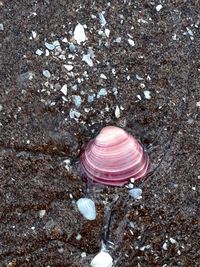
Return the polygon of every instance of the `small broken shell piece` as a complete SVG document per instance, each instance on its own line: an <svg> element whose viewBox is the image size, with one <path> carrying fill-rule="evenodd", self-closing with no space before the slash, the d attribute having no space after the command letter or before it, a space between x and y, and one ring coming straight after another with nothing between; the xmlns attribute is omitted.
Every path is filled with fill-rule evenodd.
<svg viewBox="0 0 200 267"><path fill-rule="evenodd" d="M78 203L76 203L79 210L82 215L88 220L95 220L96 218L96 209L95 204L91 199L87 198L81 198L76 202Z"/></svg>
<svg viewBox="0 0 200 267"><path fill-rule="evenodd" d="M142 197L142 189L138 188L134 188L130 190L129 191L129 195L135 199L136 200L143 198Z"/></svg>
<svg viewBox="0 0 200 267"><path fill-rule="evenodd" d="M93 259L91 262L90 266L93 267L112 267L113 265L113 260L109 253L104 251L100 251Z"/></svg>

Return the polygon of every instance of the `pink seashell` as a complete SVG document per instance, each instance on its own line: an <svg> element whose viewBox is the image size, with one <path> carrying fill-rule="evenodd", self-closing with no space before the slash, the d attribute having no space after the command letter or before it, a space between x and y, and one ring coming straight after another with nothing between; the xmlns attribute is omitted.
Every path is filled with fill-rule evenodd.
<svg viewBox="0 0 200 267"><path fill-rule="evenodd" d="M141 144L132 136L126 132L122 129L114 126L107 126L101 130L97 137L89 142L85 150L81 156L81 165L85 176L93 181L101 184L117 186L121 186L129 182L130 178L139 179L145 176L149 173L150 167L150 161L148 156Z"/></svg>

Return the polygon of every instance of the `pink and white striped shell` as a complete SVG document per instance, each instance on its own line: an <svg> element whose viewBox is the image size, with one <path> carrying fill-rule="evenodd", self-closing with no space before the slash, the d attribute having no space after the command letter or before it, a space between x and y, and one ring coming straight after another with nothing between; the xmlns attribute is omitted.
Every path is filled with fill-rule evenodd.
<svg viewBox="0 0 200 267"><path fill-rule="evenodd" d="M81 156L81 164L84 175L88 179L101 184L117 186L121 186L129 182L130 178L139 179L145 176L149 173L150 165L150 161L148 156L141 144L132 136L119 127L111 126L107 126L102 129L95 139L91 140L88 144L85 150Z"/></svg>

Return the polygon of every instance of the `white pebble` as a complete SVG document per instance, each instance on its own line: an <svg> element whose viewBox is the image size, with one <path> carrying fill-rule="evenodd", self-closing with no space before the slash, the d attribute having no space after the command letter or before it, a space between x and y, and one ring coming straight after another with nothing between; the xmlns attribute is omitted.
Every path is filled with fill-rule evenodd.
<svg viewBox="0 0 200 267"><path fill-rule="evenodd" d="M83 25L82 26L79 22L75 28L74 33L74 39L78 42L76 43L81 44L81 42L85 42L86 38L86 37Z"/></svg>
<svg viewBox="0 0 200 267"><path fill-rule="evenodd" d="M197 105L195 106L200 107L200 101L195 104Z"/></svg>
<svg viewBox="0 0 200 267"><path fill-rule="evenodd" d="M91 267L112 267L113 265L113 260L109 253L102 251L98 253L93 259L90 264Z"/></svg>
<svg viewBox="0 0 200 267"><path fill-rule="evenodd" d="M167 243L165 242L162 247L165 251L166 250L168 249Z"/></svg>
<svg viewBox="0 0 200 267"><path fill-rule="evenodd" d="M131 39L128 39L128 42L131 46L135 46L135 42Z"/></svg>
<svg viewBox="0 0 200 267"><path fill-rule="evenodd" d="M47 70L43 70L43 74L46 78L50 78L51 77L51 73Z"/></svg>
<svg viewBox="0 0 200 267"><path fill-rule="evenodd" d="M35 53L39 56L41 56L44 52L42 50L38 49L37 49Z"/></svg>
<svg viewBox="0 0 200 267"><path fill-rule="evenodd" d="M0 111L4 110L3 109L3 107L0 103Z"/></svg>
<svg viewBox="0 0 200 267"><path fill-rule="evenodd" d="M0 31L3 31L4 29L3 23L1 23L0 26Z"/></svg>
<svg viewBox="0 0 200 267"><path fill-rule="evenodd" d="M76 236L76 240L80 241L82 238L81 234L79 234Z"/></svg>
<svg viewBox="0 0 200 267"><path fill-rule="evenodd" d="M36 31L32 31L32 36L34 40L37 36L37 32Z"/></svg>
<svg viewBox="0 0 200 267"><path fill-rule="evenodd" d="M117 37L115 40L116 43L120 43L122 38L121 37Z"/></svg>
<svg viewBox="0 0 200 267"><path fill-rule="evenodd" d="M62 42L67 43L68 43L68 40L65 36L62 40Z"/></svg>
<svg viewBox="0 0 200 267"><path fill-rule="evenodd" d="M64 66L66 70L70 71L74 68L72 67L74 66L65 64Z"/></svg>
<svg viewBox="0 0 200 267"><path fill-rule="evenodd" d="M108 38L110 34L110 30L106 28L105 30L105 34Z"/></svg>
<svg viewBox="0 0 200 267"><path fill-rule="evenodd" d="M102 75L101 73L100 78L104 79L108 79L107 78L103 73Z"/></svg>
<svg viewBox="0 0 200 267"><path fill-rule="evenodd" d="M96 218L96 209L95 204L91 199L87 198L80 198L77 202L77 204L76 202L78 208L80 212L86 219L91 220L95 220Z"/></svg>
<svg viewBox="0 0 200 267"><path fill-rule="evenodd" d="M150 92L150 91L145 90L144 93L145 98L147 99L151 99Z"/></svg>
<svg viewBox="0 0 200 267"><path fill-rule="evenodd" d="M83 258L87 256L86 252L82 252L81 255L82 259Z"/></svg>
<svg viewBox="0 0 200 267"><path fill-rule="evenodd" d="M46 210L40 210L39 213L39 217L42 218L43 218L46 213Z"/></svg>
<svg viewBox="0 0 200 267"><path fill-rule="evenodd" d="M62 86L61 91L64 95L67 95L67 85L66 84Z"/></svg>
<svg viewBox="0 0 200 267"><path fill-rule="evenodd" d="M115 116L116 118L120 118L120 109L118 105L117 104L115 111Z"/></svg>
<svg viewBox="0 0 200 267"><path fill-rule="evenodd" d="M156 11L158 12L164 7L160 4L156 6Z"/></svg>
<svg viewBox="0 0 200 267"><path fill-rule="evenodd" d="M171 238L169 239L172 244L176 244L177 242L175 239Z"/></svg>

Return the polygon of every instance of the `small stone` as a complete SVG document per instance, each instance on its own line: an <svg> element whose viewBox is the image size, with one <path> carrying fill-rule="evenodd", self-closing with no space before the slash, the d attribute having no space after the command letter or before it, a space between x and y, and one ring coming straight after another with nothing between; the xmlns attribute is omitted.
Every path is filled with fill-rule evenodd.
<svg viewBox="0 0 200 267"><path fill-rule="evenodd" d="M37 49L35 53L39 56L41 56L44 52L42 50L38 49Z"/></svg>
<svg viewBox="0 0 200 267"><path fill-rule="evenodd" d="M151 99L150 92L150 91L145 90L144 93L145 98L147 99Z"/></svg>
<svg viewBox="0 0 200 267"><path fill-rule="evenodd" d="M46 213L46 210L40 210L39 213L39 217L42 218L43 218Z"/></svg>
<svg viewBox="0 0 200 267"><path fill-rule="evenodd" d="M156 6L156 11L158 12L164 7L160 4Z"/></svg>
<svg viewBox="0 0 200 267"><path fill-rule="evenodd" d="M128 42L131 46L135 46L135 42L131 39L128 39Z"/></svg>
<svg viewBox="0 0 200 267"><path fill-rule="evenodd" d="M142 99L140 95L137 95L137 97L140 101Z"/></svg>
<svg viewBox="0 0 200 267"><path fill-rule="evenodd" d="M0 111L4 110L3 109L3 107L0 103Z"/></svg>
<svg viewBox="0 0 200 267"><path fill-rule="evenodd" d="M115 111L115 116L116 118L120 118L120 109L118 105L117 104Z"/></svg>
<svg viewBox="0 0 200 267"><path fill-rule="evenodd" d="M43 74L46 78L50 78L51 77L51 73L47 70L43 70Z"/></svg>
<svg viewBox="0 0 200 267"><path fill-rule="evenodd" d="M61 91L66 97L67 93L67 85L66 84L62 86Z"/></svg>
<svg viewBox="0 0 200 267"><path fill-rule="evenodd" d="M122 38L121 37L117 37L115 40L116 43L120 43Z"/></svg>
<svg viewBox="0 0 200 267"><path fill-rule="evenodd" d="M70 71L74 68L72 67L74 66L65 64L64 66L66 70Z"/></svg>

